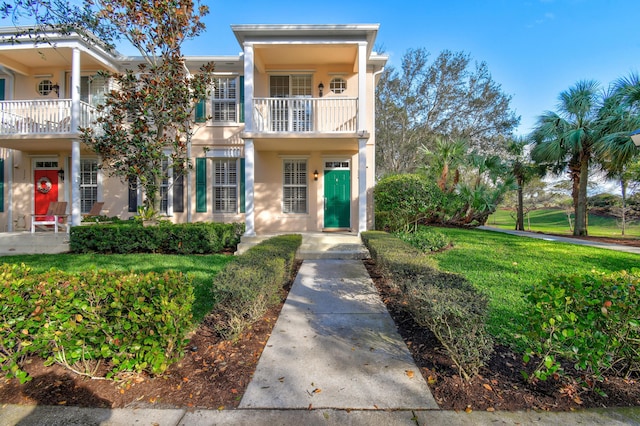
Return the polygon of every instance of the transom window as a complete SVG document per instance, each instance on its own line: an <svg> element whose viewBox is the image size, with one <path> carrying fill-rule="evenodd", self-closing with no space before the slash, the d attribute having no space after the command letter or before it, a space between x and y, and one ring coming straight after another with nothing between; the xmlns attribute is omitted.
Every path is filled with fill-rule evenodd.
<svg viewBox="0 0 640 426"><path fill-rule="evenodd" d="M81 209L81 213L88 213L91 209L94 203L98 201L98 163L96 159L80 159L80 187Z"/></svg>
<svg viewBox="0 0 640 426"><path fill-rule="evenodd" d="M237 86L237 77L221 77L214 79L213 102L212 106L214 122L237 122L237 97L238 93Z"/></svg>
<svg viewBox="0 0 640 426"><path fill-rule="evenodd" d="M340 77L334 77L330 82L330 89L332 93L339 94L343 93L346 89L347 85L346 80Z"/></svg>
<svg viewBox="0 0 640 426"><path fill-rule="evenodd" d="M283 213L307 213L307 196L308 190L307 185L307 164L306 160L292 160L284 160L283 175Z"/></svg>
<svg viewBox="0 0 640 426"><path fill-rule="evenodd" d="M235 159L214 159L213 164L214 184L213 182L214 212L219 213L236 213L238 204L237 193L238 195L238 161Z"/></svg>

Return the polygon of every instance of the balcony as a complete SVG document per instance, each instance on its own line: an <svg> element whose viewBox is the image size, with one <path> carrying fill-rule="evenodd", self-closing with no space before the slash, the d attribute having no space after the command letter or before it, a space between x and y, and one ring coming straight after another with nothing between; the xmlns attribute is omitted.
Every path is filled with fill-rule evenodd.
<svg viewBox="0 0 640 426"><path fill-rule="evenodd" d="M62 135L77 132L77 129L71 129L71 99L57 99L55 100L34 100L0 101L0 136L6 136L27 135L31 136L44 135ZM89 127L97 118L97 110L89 104L80 101L80 116L79 127Z"/></svg>
<svg viewBox="0 0 640 426"><path fill-rule="evenodd" d="M317 133L355 133L357 130L358 98L312 98L300 97L298 98L254 98L253 105L253 131L260 133L298 133L302 134Z"/></svg>

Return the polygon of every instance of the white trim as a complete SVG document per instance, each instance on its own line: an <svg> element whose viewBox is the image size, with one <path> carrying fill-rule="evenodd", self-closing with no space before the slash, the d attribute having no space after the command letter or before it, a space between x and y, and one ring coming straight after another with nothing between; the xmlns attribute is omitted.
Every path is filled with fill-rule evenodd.
<svg viewBox="0 0 640 426"><path fill-rule="evenodd" d="M207 151L205 155L206 158L242 158L242 149L238 147L239 148L233 147L235 148L215 148Z"/></svg>

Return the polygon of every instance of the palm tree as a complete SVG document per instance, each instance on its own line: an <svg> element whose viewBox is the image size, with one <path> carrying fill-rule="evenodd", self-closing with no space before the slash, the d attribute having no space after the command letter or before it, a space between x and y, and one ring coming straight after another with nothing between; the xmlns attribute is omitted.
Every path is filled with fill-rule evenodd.
<svg viewBox="0 0 640 426"><path fill-rule="evenodd" d="M579 81L568 90L561 93L559 97L558 113L554 112L546 112L539 118L538 123L532 134L533 143L532 158L539 163L544 163L555 166L567 166L572 183L572 197L574 201L575 220L574 235L578 236L587 235L587 185L590 164L595 153L593 149L601 138L600 131L597 121L599 110L602 104L602 97L599 93L599 83L592 81Z"/></svg>
<svg viewBox="0 0 640 426"><path fill-rule="evenodd" d="M544 172L540 167L531 163L526 148L530 141L523 137L516 137L507 141L507 153L508 157L506 165L509 169L515 180L517 188L517 206L516 223L515 230L524 231L524 202L523 198L524 186L532 179L537 176L541 177Z"/></svg>
<svg viewBox="0 0 640 426"><path fill-rule="evenodd" d="M420 151L424 154L427 165L422 169L427 169L426 174L431 174L436 178L438 187L444 192L452 192L455 188L459 180L459 175L458 166L463 162L467 149L468 142L464 139L451 139L438 136L435 138L433 150L429 150L424 144L420 146ZM453 173L453 178L450 177Z"/></svg>

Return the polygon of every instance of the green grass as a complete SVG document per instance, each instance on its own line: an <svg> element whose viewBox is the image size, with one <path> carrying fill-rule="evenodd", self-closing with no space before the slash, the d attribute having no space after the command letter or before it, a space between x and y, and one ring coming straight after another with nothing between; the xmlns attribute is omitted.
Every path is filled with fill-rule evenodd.
<svg viewBox="0 0 640 426"><path fill-rule="evenodd" d="M520 237L488 231L445 228L437 229L451 238L454 245L452 249L433 255L442 270L456 272L466 277L477 288L489 297L489 311L488 328L491 334L501 343L511 346L520 346L524 343L515 338L527 325L524 296L525 289L548 276L561 273L580 273L595 270L603 272L626 270L640 266L640 256L608 250Z"/></svg>
<svg viewBox="0 0 640 426"><path fill-rule="evenodd" d="M193 275L193 280L195 299L193 309L194 320L197 324L212 310L215 301L211 293L213 278L233 257L225 255L176 255L142 254L111 255L95 254L56 254L54 255L25 255L0 257L0 263L18 264L23 263L31 268L36 272L43 272L53 268L69 272L78 272L93 268L114 271L161 272L170 269Z"/></svg>
<svg viewBox="0 0 640 426"><path fill-rule="evenodd" d="M537 232L572 235L569 224L565 211L560 209L540 209L529 212L530 226L525 214L525 230L529 230ZM589 215L588 228L589 235L594 236L621 238L621 229L619 225L619 220L613 218L609 218L593 215ZM498 210L488 218L487 225L505 229L515 229L515 211L503 210ZM627 225L625 232L625 237L630 238L640 238L640 226L637 222L630 225L632 226Z"/></svg>

